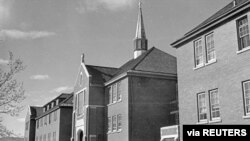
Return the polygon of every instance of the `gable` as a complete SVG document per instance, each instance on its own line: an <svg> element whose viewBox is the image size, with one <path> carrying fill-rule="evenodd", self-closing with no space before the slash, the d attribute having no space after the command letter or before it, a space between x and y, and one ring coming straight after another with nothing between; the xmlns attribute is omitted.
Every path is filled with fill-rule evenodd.
<svg viewBox="0 0 250 141"><path fill-rule="evenodd" d="M76 93L84 88L88 86L89 80L89 74L87 70L85 65L83 64L81 64L79 71L77 75L76 83L75 84L74 89L74 93Z"/></svg>
<svg viewBox="0 0 250 141"><path fill-rule="evenodd" d="M150 72L161 73L173 74L177 74L177 70L176 57L175 57L164 52L158 49L154 48L138 65L134 68L134 70Z"/></svg>

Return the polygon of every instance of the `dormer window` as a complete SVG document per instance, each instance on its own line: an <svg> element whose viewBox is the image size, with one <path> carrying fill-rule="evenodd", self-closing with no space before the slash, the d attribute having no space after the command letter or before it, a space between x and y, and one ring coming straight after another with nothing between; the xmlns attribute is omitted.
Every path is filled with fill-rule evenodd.
<svg viewBox="0 0 250 141"><path fill-rule="evenodd" d="M56 105L60 104L59 103L59 99L56 100Z"/></svg>
<svg viewBox="0 0 250 141"><path fill-rule="evenodd" d="M47 105L47 110L51 109L50 108L50 105Z"/></svg>
<svg viewBox="0 0 250 141"><path fill-rule="evenodd" d="M54 106L54 102L51 103L51 108L55 107Z"/></svg>
<svg viewBox="0 0 250 141"><path fill-rule="evenodd" d="M46 107L44 107L43 110L43 112L46 112Z"/></svg>

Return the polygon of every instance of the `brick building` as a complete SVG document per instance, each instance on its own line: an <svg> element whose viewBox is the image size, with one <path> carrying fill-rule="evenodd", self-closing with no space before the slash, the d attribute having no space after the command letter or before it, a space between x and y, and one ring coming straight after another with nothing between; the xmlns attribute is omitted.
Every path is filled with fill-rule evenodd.
<svg viewBox="0 0 250 141"><path fill-rule="evenodd" d="M250 77L250 40L249 36L250 2L249 0L234 0L195 28L173 43L171 45L177 49L177 55L178 61L177 65L178 69L178 89L179 103L180 125L187 124L250 124Z"/></svg>
<svg viewBox="0 0 250 141"><path fill-rule="evenodd" d="M57 97L46 104L42 107L36 107L30 106L25 121L25 141L69 141L71 136L72 111L73 107L73 94L62 94Z"/></svg>
<svg viewBox="0 0 250 141"><path fill-rule="evenodd" d="M175 125L177 122L176 117L178 117L177 100L177 77L176 58L154 47L148 50L148 45L143 21L142 10L140 6L134 44L134 58L130 60L120 67L118 68L107 67L88 65L84 62L84 55L82 56L79 71L74 90L74 103L72 127L72 141L136 141L140 140L149 141L160 141L160 128L164 126Z"/></svg>

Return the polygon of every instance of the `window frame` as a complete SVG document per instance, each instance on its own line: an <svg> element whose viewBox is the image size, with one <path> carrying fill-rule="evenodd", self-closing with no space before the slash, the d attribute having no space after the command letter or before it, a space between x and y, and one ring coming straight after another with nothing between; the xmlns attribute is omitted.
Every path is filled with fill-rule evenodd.
<svg viewBox="0 0 250 141"><path fill-rule="evenodd" d="M245 80L247 81L243 81L242 84L243 99L244 112L244 116L250 116L250 111L249 109L249 112L247 112L247 107L249 107L250 110L250 104L250 103L249 101L249 105L246 105L246 100L247 102L246 95L245 90L246 92L245 87L245 83L249 83L249 88L250 86L250 80ZM247 98L250 99L250 91L249 93ZM250 90L250 88L248 89Z"/></svg>
<svg viewBox="0 0 250 141"><path fill-rule="evenodd" d="M206 63L208 63L208 64L216 61L216 56L215 45L214 36L214 32L213 32L206 34L204 38L205 38L205 44L206 58ZM211 47L213 47L213 51L210 52L211 53L212 52L214 57L215 58L210 58L209 60L209 55L211 56L213 55L209 54L209 49L211 50ZM208 40L208 37L210 37L210 42ZM209 42L210 43L210 47L209 44Z"/></svg>
<svg viewBox="0 0 250 141"><path fill-rule="evenodd" d="M112 117L108 117L108 133L112 132Z"/></svg>
<svg viewBox="0 0 250 141"><path fill-rule="evenodd" d="M203 47L202 43L203 45L202 38L199 38L193 41L194 51L194 60L195 68L198 68L204 66L204 52L203 54L204 50L203 52ZM197 56L197 52L196 48L197 48L200 47L201 51L201 56ZM196 58L201 57L200 63L201 62L200 64L197 64L197 60L199 60ZM197 46L196 45L197 42L198 44L199 45L199 41L200 43L200 45L201 46Z"/></svg>
<svg viewBox="0 0 250 141"><path fill-rule="evenodd" d="M122 116L123 115L119 114L117 116L117 131L121 131L122 129ZM120 125L119 126L119 124L120 124Z"/></svg>
<svg viewBox="0 0 250 141"><path fill-rule="evenodd" d="M112 117L112 132L118 131L117 130L117 116L115 115L113 116Z"/></svg>
<svg viewBox="0 0 250 141"><path fill-rule="evenodd" d="M245 15L236 20L237 35L238 43L238 52L243 51L246 49L250 48L250 32L249 23L249 19L248 15ZM248 35L245 35L244 37L240 37L240 27L239 22L245 19L246 19L247 21L247 25ZM242 43L241 39L245 37L245 36L248 36L248 42L249 42L247 46L243 47L242 44Z"/></svg>
<svg viewBox="0 0 250 141"><path fill-rule="evenodd" d="M197 108L198 120L199 124L201 122L207 122L208 120L208 110L206 97L206 93L204 92L200 92L202 93L198 93L197 96ZM200 95L204 95L204 100L205 104L204 102L205 107L203 108L205 108L205 112L203 113L200 112L200 109L204 107L200 107L200 102L199 97ZM205 114L206 115L206 119L201 119L201 114Z"/></svg>
<svg viewBox="0 0 250 141"><path fill-rule="evenodd" d="M114 83L112 86L112 103L116 103L117 101L117 83Z"/></svg>
<svg viewBox="0 0 250 141"><path fill-rule="evenodd" d="M85 101L86 95L85 97L86 93L86 88L82 89L84 90L79 91L76 95L77 99L76 110L76 114L78 118L83 116L84 114L84 107L85 103L86 99ZM80 106L80 102L82 102L82 105L81 106L83 107L79 108ZM82 94L82 98L81 99L80 94ZM82 99L82 101L79 100Z"/></svg>
<svg viewBox="0 0 250 141"><path fill-rule="evenodd" d="M117 86L117 101L121 101L122 100L122 96L121 92L122 94L121 85L121 81L118 81L117 84L116 88Z"/></svg>
<svg viewBox="0 0 250 141"><path fill-rule="evenodd" d="M208 91L209 95L209 108L210 116L210 120L214 121L215 120L220 120L221 118L220 105L219 94L218 87L217 89L213 89ZM219 99L217 99L218 103L212 104L212 98L211 100L212 96L213 93L211 92L215 92L216 90L217 97L215 97ZM219 117L213 117L213 112L219 112ZM215 105L218 104L218 107L216 107L220 110L217 110L213 111L213 105Z"/></svg>

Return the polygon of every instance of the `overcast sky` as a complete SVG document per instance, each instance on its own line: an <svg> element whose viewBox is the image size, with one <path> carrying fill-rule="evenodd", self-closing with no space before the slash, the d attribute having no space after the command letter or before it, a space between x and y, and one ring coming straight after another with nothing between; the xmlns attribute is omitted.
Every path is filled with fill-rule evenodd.
<svg viewBox="0 0 250 141"><path fill-rule="evenodd" d="M27 98L22 105L42 105L63 92L71 92L75 82L80 62L80 55L84 52L86 64L105 66L119 67L133 57L133 40L135 36L136 25L138 10L138 0L0 0L0 67L5 67L8 57L8 51L12 51L16 57L21 58L27 67L18 77L19 82L23 80ZM147 37L149 41L149 48L154 46L175 56L175 49L171 48L170 44L217 11L232 0L143 0L143 14ZM12 130L18 134L24 135L24 120L27 110L26 108L19 117L13 118L5 118L4 123Z"/></svg>

